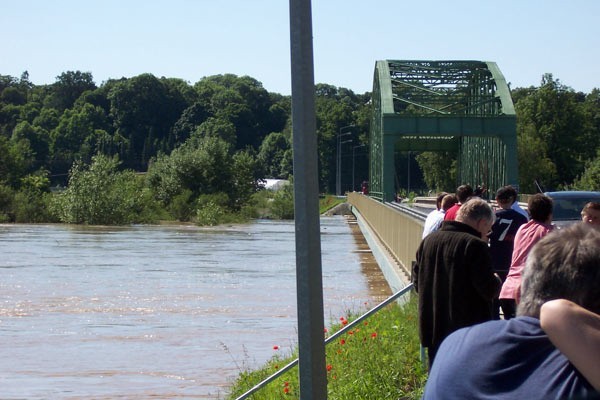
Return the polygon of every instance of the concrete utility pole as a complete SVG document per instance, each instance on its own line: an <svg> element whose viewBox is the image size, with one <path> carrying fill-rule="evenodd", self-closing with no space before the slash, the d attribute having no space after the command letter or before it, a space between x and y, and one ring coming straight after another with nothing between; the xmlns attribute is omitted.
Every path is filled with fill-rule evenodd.
<svg viewBox="0 0 600 400"><path fill-rule="evenodd" d="M297 300L299 357L300 400L327 400L327 382L325 364L325 347L323 338L324 322L318 191L318 167L315 103L314 69L313 62L311 0L290 0L290 24L293 144L294 158L294 190L295 212Z"/></svg>

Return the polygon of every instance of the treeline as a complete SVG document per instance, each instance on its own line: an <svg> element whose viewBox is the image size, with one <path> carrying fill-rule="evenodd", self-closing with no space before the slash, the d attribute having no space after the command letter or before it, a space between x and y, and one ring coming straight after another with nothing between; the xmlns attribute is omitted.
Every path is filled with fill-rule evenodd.
<svg viewBox="0 0 600 400"><path fill-rule="evenodd" d="M33 222L49 221L98 224L148 222L163 219L216 223L231 215L243 218L270 213L276 217L293 217L292 194L284 190L275 201L260 189L260 178L288 179L292 176L291 97L266 91L254 78L229 74L206 77L194 84L175 78L158 78L150 74L106 81L97 87L90 72L69 71L62 74L51 85L32 85L26 72L18 78L0 74L0 221ZM520 187L522 193L536 192L539 188L600 190L600 92L597 88L588 94L574 91L546 73L538 87L512 89L517 117ZM368 176L367 144L371 116L370 93L356 94L350 90L319 83L316 88L319 188L322 193L336 192L337 137L343 132L341 178L343 191L356 189ZM454 190L456 183L456 153L397 154L397 186L401 190L408 160L413 191Z"/></svg>
<svg viewBox="0 0 600 400"><path fill-rule="evenodd" d="M257 212L256 197L262 178L289 179L293 173L291 135L291 97L265 91L260 82L248 76L222 75L207 77L194 84L175 78L158 78L150 74L106 81L97 87L90 72L69 71L59 75L52 85L32 85L26 72L19 78L0 74L0 221L34 222L55 221L78 223L120 223L143 222L160 219L214 220L214 216ZM350 134L354 145L366 144L369 119L369 94L358 95L349 90L319 83L316 88L319 150L319 187L322 192L333 192L335 188L336 138L341 128L351 126ZM358 180L367 179L367 161L363 147L362 157L355 157ZM347 153L344 181L350 182ZM51 189L64 188L59 194L51 194Z"/></svg>

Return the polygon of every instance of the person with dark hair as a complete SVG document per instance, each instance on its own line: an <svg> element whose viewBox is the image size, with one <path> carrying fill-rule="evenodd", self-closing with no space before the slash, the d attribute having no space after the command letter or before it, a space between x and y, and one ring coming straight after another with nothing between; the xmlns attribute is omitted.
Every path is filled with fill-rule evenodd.
<svg viewBox="0 0 600 400"><path fill-rule="evenodd" d="M593 226L600 227L600 202L588 202L584 207L581 212L583 222L593 225Z"/></svg>
<svg viewBox="0 0 600 400"><path fill-rule="evenodd" d="M528 220L530 219L528 212L523 209L519 204L518 197L518 193L516 189L514 187L510 186L514 192L514 201L511 207L512 209L516 211L522 215Z"/></svg>
<svg viewBox="0 0 600 400"><path fill-rule="evenodd" d="M422 237L423 238L433 231L433 230L437 229L436 226L440 227L439 226L439 219L443 220L444 211L441 209L441 205L442 199L449 193L445 192L441 192L437 194L436 201L436 208L429 213L426 218L424 225Z"/></svg>
<svg viewBox="0 0 600 400"><path fill-rule="evenodd" d="M553 202L551 198L542 194L536 194L531 196L528 202L528 210L532 219L519 227L515 236L510 268L505 281L500 292L499 299L503 306L504 315L506 319L514 317L516 309L516 304L519 298L519 293L521 281L521 274L531 248L543 237L549 233L553 228L551 224L552 218Z"/></svg>
<svg viewBox="0 0 600 400"><path fill-rule="evenodd" d="M472 197L474 192L472 187L467 184L458 187L455 194L457 199L458 203L446 211L444 218L445 221L451 220L455 219L458 211L462 204L466 202L470 197Z"/></svg>
<svg viewBox="0 0 600 400"><path fill-rule="evenodd" d="M530 254L523 272L522 294L517 317L510 320L495 320L458 330L447 337L440 347L426 384L423 400L463 399L588 399L596 393L591 383L552 342L541 326L540 318L542 305L551 300L561 298L572 302L597 315L600 311L600 230L594 229L585 224L575 224L566 228L552 232L537 242ZM597 357L589 370L590 365L580 364L588 372L597 372ZM581 348L572 355L581 354Z"/></svg>
<svg viewBox="0 0 600 400"><path fill-rule="evenodd" d="M495 272L499 275L503 282L505 281L510 267L514 241L516 233L519 227L527 222L528 219L510 207L516 201L516 190L510 186L504 186L497 191L496 196L496 201L499 208L495 214L496 218L492 228L492 232L489 236L489 243L492 262ZM499 319L500 316L499 309L502 308L505 319L509 319L514 313L514 306L509 300L506 305L504 300L495 299L493 310L495 319Z"/></svg>
<svg viewBox="0 0 600 400"><path fill-rule="evenodd" d="M439 208L431 212L428 216L425 222L424 227L422 238L425 238L429 234L435 231L439 230L444 219L445 212L457 203L455 195L451 194L448 194L444 192L444 196L440 199Z"/></svg>
<svg viewBox="0 0 600 400"><path fill-rule="evenodd" d="M445 336L458 329L492 319L492 301L500 289L501 280L493 271L486 236L489 232L494 221L494 215L490 206L483 199L473 198L462 205L455 221L444 221L441 228L427 236L421 243L417 251L413 274L413 280L418 296L419 332L422 345L427 348L430 366L434 359L438 348Z"/></svg>

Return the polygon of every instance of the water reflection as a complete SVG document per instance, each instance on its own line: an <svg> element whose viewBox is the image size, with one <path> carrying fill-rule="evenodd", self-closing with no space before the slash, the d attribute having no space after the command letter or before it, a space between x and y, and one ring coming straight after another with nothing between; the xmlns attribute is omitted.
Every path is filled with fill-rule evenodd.
<svg viewBox="0 0 600 400"><path fill-rule="evenodd" d="M296 340L294 222L260 221L252 224L210 229L187 226L86 227L58 225L0 225L0 268L2 272L0 283L0 377L2 398L103 399L128 398L222 398L228 384L242 369L256 367L274 354L273 345L277 344L285 351L294 347ZM336 320L348 310L361 309L378 294L361 269L361 259L366 254L359 252L351 229L342 217L322 218L322 259L326 322Z"/></svg>

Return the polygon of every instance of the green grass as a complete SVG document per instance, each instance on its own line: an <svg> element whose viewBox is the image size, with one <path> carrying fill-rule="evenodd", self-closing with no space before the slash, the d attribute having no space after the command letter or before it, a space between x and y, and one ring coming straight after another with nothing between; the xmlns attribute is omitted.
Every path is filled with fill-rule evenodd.
<svg viewBox="0 0 600 400"><path fill-rule="evenodd" d="M328 387L328 399L338 400L359 399L421 399L426 377L426 371L419 358L419 342L417 330L417 314L416 299L411 299L403 308L394 302L327 345L326 356ZM242 371L231 387L230 398L234 399L297 357L297 352L286 356L276 355L260 369L251 371ZM298 367L296 366L249 397L254 400L299 399ZM329 335L342 326L338 321L330 330ZM339 316L351 320L354 316Z"/></svg>
<svg viewBox="0 0 600 400"><path fill-rule="evenodd" d="M325 195L324 197L320 197L319 200L320 214L322 214L339 204L346 202L346 198L338 198L337 196L329 195Z"/></svg>

